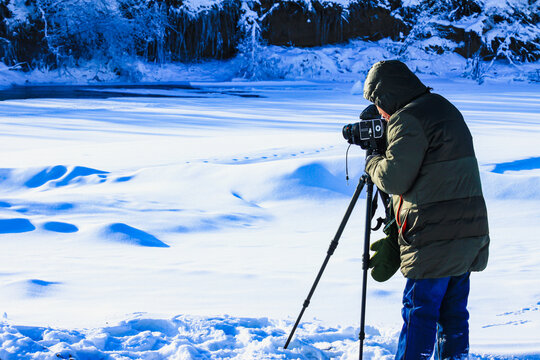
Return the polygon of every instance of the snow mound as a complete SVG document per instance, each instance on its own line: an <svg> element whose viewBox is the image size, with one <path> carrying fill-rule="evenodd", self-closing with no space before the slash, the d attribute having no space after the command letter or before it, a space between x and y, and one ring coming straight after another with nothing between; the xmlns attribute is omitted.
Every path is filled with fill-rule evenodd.
<svg viewBox="0 0 540 360"><path fill-rule="evenodd" d="M277 189L280 190L274 192L279 199L308 197L313 198L321 198L350 197L354 193L355 187L351 181L348 185L345 179L345 168L343 159L339 158L337 159L326 160L311 162L306 162L299 164L288 172L282 175L278 182ZM349 174L352 180L358 178L358 165L355 158L354 163L355 171Z"/></svg>
<svg viewBox="0 0 540 360"><path fill-rule="evenodd" d="M37 298L46 296L52 293L58 285L62 284L59 282L48 281L40 279L26 279L12 282L6 285L5 289L12 297L17 298Z"/></svg>
<svg viewBox="0 0 540 360"><path fill-rule="evenodd" d="M292 174L285 176L284 180L296 185L299 186L298 190L300 194L306 194L306 188L312 192L316 190L322 194L329 194L336 193L348 196L352 194L355 188L348 187L344 181L343 176L337 176L333 174L321 163L313 163L301 166L292 173Z"/></svg>
<svg viewBox="0 0 540 360"><path fill-rule="evenodd" d="M160 240L154 236L146 232L123 223L114 223L105 227L104 231L104 235L109 239L114 241L126 243L140 246L149 247L168 247L170 246Z"/></svg>
<svg viewBox="0 0 540 360"><path fill-rule="evenodd" d="M486 165L481 173L484 192L489 199L491 197L501 199L540 199L540 157L530 157L532 158L521 159L493 164L488 165L490 168Z"/></svg>
<svg viewBox="0 0 540 360"><path fill-rule="evenodd" d="M58 179L65 175L68 169L64 166L55 166L53 167L49 167L42 170L33 176L25 182L25 186L29 188L36 188L41 186L50 181L53 181Z"/></svg>
<svg viewBox="0 0 540 360"><path fill-rule="evenodd" d="M100 183L106 181L108 172L79 166L69 167L59 165L51 167L48 167L40 171L25 182L25 186L29 188L38 188L48 183L53 187L60 187L78 183L88 183L86 182Z"/></svg>

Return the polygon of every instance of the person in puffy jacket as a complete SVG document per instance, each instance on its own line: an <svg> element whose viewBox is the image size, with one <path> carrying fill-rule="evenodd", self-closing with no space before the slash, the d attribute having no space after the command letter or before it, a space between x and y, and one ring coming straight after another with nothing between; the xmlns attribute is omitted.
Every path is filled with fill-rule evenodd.
<svg viewBox="0 0 540 360"><path fill-rule="evenodd" d="M364 83L364 97L377 106L380 113L388 121L387 134L387 148L384 154L368 157L365 170L379 189L392 195L397 224L401 271L407 280L403 298L402 312L404 323L399 340L396 359L429 359L435 350L435 359L462 359L468 356L469 340L467 304L471 272L485 269L488 259L489 235L486 205L483 197L478 166L473 147L472 136L459 110L442 96L432 93L404 63L396 60L378 62L370 70Z"/></svg>

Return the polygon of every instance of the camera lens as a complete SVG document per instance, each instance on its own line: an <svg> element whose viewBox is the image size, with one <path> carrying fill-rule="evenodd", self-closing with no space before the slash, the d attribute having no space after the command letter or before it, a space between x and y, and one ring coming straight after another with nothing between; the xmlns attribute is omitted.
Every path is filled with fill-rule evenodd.
<svg viewBox="0 0 540 360"><path fill-rule="evenodd" d="M343 126L342 133L343 136L349 143L352 135L351 132L351 124L350 124Z"/></svg>

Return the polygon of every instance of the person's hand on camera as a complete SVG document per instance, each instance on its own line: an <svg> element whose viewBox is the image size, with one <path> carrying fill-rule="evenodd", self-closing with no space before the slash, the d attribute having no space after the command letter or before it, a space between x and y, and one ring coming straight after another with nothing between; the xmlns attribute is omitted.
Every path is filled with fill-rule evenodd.
<svg viewBox="0 0 540 360"><path fill-rule="evenodd" d="M380 157L382 157L382 155L377 152L374 152L366 157L365 162L365 169L369 168L368 167L369 162L375 158Z"/></svg>

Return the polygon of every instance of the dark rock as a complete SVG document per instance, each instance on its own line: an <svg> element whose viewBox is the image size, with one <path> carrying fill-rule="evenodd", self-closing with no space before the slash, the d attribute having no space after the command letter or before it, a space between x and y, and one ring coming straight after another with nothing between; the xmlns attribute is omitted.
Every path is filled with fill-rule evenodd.
<svg viewBox="0 0 540 360"><path fill-rule="evenodd" d="M391 9L378 5L376 1L358 1L351 4L348 9L349 15L349 23L347 29L347 38L355 38L360 37L365 39L374 41L389 37L397 41L401 36L409 33L410 29L402 20L392 16Z"/></svg>
<svg viewBox="0 0 540 360"><path fill-rule="evenodd" d="M269 44L287 46L310 47L343 42L355 38L362 38L368 40L379 40L386 37L397 39L403 33L408 33L409 28L400 20L391 16L391 9L378 5L376 1L358 1L353 3L346 9L336 4L322 3L318 1L311 1L312 7L308 8L305 2L282 2L274 0L264 0L256 9L262 19L262 36Z"/></svg>
<svg viewBox="0 0 540 360"><path fill-rule="evenodd" d="M263 18L262 23L262 36L269 44L276 45L308 47L325 45L325 44L342 42L346 39L344 35L344 29L347 25L346 13L344 9L338 5L334 4L330 5L323 5L318 2L313 2L313 8L307 8L305 2L296 2L262 1L260 9L258 9L259 16Z"/></svg>
<svg viewBox="0 0 540 360"><path fill-rule="evenodd" d="M21 63L20 68L23 70L28 70L36 64L45 59L49 59L51 54L49 53L47 45L44 39L44 22L35 5L35 0L27 0L25 3L31 15L28 17L27 22L20 22L10 28L4 19L2 24L5 28L6 37L0 36L4 38L3 45L0 45L0 56L6 65L13 65ZM7 7L8 1L3 1L0 7L0 15L6 15L3 19L11 18L12 14ZM0 26L0 32L2 31Z"/></svg>
<svg viewBox="0 0 540 360"><path fill-rule="evenodd" d="M434 24L433 28L434 28L440 37L451 40L459 45L455 48L455 52L466 58L470 58L480 50L482 46L482 40L480 36L475 32L471 31L466 31L462 28L454 27L456 26L448 25Z"/></svg>
<svg viewBox="0 0 540 360"><path fill-rule="evenodd" d="M209 10L205 10L194 16L182 9L171 6L166 7L168 24L166 31L164 48L168 50L172 61L182 61L206 58L219 59L225 59L235 56L240 35L238 23L241 14L240 9L240 0L232 0L226 2L222 7L214 6ZM154 59L155 49L158 45L154 43L149 55L150 60Z"/></svg>

